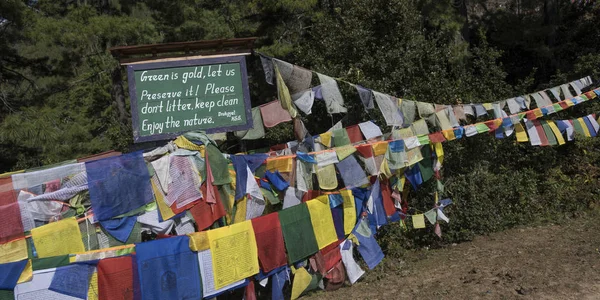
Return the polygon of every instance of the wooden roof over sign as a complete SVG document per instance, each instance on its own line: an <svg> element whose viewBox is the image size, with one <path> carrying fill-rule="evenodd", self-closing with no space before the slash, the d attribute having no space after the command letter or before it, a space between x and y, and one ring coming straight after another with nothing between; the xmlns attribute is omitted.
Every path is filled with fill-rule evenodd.
<svg viewBox="0 0 600 300"><path fill-rule="evenodd" d="M250 52L253 48L256 37L250 37L248 38L241 38L195 41L155 44L128 46L122 46L109 48L109 50L114 57L119 59L120 63L128 63L168 58L184 57L194 55L218 55Z"/></svg>

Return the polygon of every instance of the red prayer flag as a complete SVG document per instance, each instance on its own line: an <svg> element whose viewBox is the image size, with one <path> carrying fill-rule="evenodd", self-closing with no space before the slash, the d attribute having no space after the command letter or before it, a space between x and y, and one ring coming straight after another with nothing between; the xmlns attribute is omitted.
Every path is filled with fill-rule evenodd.
<svg viewBox="0 0 600 300"><path fill-rule="evenodd" d="M271 151L275 151L282 150L287 148L287 144L279 144L277 145L271 146L269 150Z"/></svg>
<svg viewBox="0 0 600 300"><path fill-rule="evenodd" d="M133 299L134 294L133 287L133 272L131 256L122 256L120 257L103 259L99 261L97 266L98 278L98 299L101 300L126 299Z"/></svg>
<svg viewBox="0 0 600 300"><path fill-rule="evenodd" d="M273 127L280 123L292 121L292 119L288 111L283 108L279 100L276 100L259 107L262 115L263 123L265 127Z"/></svg>
<svg viewBox="0 0 600 300"><path fill-rule="evenodd" d="M445 142L446 140L442 133L441 132L437 132L435 133L429 134L429 138L430 142L434 143Z"/></svg>
<svg viewBox="0 0 600 300"><path fill-rule="evenodd" d="M373 150L371 145L369 144L364 144L356 147L358 153L365 158L369 158L374 156Z"/></svg>
<svg viewBox="0 0 600 300"><path fill-rule="evenodd" d="M496 120L489 120L491 121L487 121L483 123L488 127L491 132L495 131L499 127L495 121Z"/></svg>
<svg viewBox="0 0 600 300"><path fill-rule="evenodd" d="M302 202L305 202L313 199L318 197L318 196L322 195L321 191L319 190L310 190L303 194Z"/></svg>
<svg viewBox="0 0 600 300"><path fill-rule="evenodd" d="M389 183L386 179L385 181L382 181L380 185L381 189L382 199L383 205L387 216L389 216L393 215L396 211L394 204L394 202L391 196L392 193L390 188Z"/></svg>
<svg viewBox="0 0 600 300"><path fill-rule="evenodd" d="M215 204L210 204L203 200L201 200L189 210L197 224L198 230L203 230L209 227L216 221L220 218L226 215L226 213L216 186L211 185L210 187L213 191L215 196ZM206 195L207 183L206 185L206 181L201 187L201 191L203 195Z"/></svg>
<svg viewBox="0 0 600 300"><path fill-rule="evenodd" d="M24 237L24 229L22 224L20 210L15 191L13 190L12 177L7 177L5 178L0 178L0 217L0 240L0 244L6 243L15 239Z"/></svg>
<svg viewBox="0 0 600 300"><path fill-rule="evenodd" d="M541 144L540 146L548 146L550 145L548 139L542 126L539 120L534 120L532 121L540 138Z"/></svg>
<svg viewBox="0 0 600 300"><path fill-rule="evenodd" d="M339 245L342 241L343 240L338 240L338 241L331 244L324 248L320 251L323 256L324 261L325 265L325 269L328 271L330 270L342 259L340 250L339 249Z"/></svg>
<svg viewBox="0 0 600 300"><path fill-rule="evenodd" d="M259 263L264 273L267 273L277 268L287 264L287 259L283 236L279 219L278 213L274 212L260 217L251 219L255 235L258 251Z"/></svg>
<svg viewBox="0 0 600 300"><path fill-rule="evenodd" d="M253 279L250 279L249 284L246 286L245 291L244 299L247 300L256 300L255 283Z"/></svg>
<svg viewBox="0 0 600 300"><path fill-rule="evenodd" d="M346 128L347 133L351 143L356 143L364 140L362 133L359 126L358 125L354 125Z"/></svg>
<svg viewBox="0 0 600 300"><path fill-rule="evenodd" d="M527 111L526 114L526 118L529 120L533 120L537 119L537 118L534 113L533 111Z"/></svg>
<svg viewBox="0 0 600 300"><path fill-rule="evenodd" d="M558 104L562 107L560 108L567 109L569 107L567 103L563 100L563 101L558 102Z"/></svg>

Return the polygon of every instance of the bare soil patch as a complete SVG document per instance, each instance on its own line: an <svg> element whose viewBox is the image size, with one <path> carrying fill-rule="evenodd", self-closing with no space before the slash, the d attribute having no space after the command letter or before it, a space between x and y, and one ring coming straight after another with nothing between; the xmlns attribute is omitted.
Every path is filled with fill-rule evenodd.
<svg viewBox="0 0 600 300"><path fill-rule="evenodd" d="M352 286L346 286L334 292L316 292L302 298L311 299L600 299L600 225L598 213L572 220L566 220L560 225L553 224L536 227L523 227L476 238L472 241L450 246L443 249L410 251L401 259L387 258L375 270L369 270L361 280Z"/></svg>

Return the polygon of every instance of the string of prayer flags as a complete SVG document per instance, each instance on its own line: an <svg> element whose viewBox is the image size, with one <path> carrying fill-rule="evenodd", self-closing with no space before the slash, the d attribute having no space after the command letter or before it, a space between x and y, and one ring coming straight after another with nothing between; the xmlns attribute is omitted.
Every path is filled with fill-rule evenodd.
<svg viewBox="0 0 600 300"><path fill-rule="evenodd" d="M197 255L192 252L189 247L189 237L185 236L180 236L145 242L136 245L136 264L137 268L136 273L139 279L140 293L142 299L198 299L202 297L202 292L199 284L201 281L199 272Z"/></svg>
<svg viewBox="0 0 600 300"><path fill-rule="evenodd" d="M258 273L259 269L258 253L254 230L251 221L246 221L208 231L208 236L212 257L214 274L215 288L219 289Z"/></svg>
<svg viewBox="0 0 600 300"><path fill-rule="evenodd" d="M288 262L292 264L301 260L317 252L319 248L312 226L311 217L306 203L303 203L284 209L278 212L278 215L281 226L286 248L288 255Z"/></svg>

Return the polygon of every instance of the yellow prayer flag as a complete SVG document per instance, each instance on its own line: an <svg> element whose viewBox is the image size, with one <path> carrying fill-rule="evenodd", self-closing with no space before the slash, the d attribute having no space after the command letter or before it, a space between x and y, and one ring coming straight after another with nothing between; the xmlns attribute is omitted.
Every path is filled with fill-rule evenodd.
<svg viewBox="0 0 600 300"><path fill-rule="evenodd" d="M194 251L201 251L206 250L210 248L210 246L207 233L209 231L203 231L201 232L196 232L189 234L188 235L190 240L189 241L189 245L191 250Z"/></svg>
<svg viewBox="0 0 600 300"><path fill-rule="evenodd" d="M514 125L514 126L516 133L517 142L528 142L529 140L527 134L524 129L521 123L518 123Z"/></svg>
<svg viewBox="0 0 600 300"><path fill-rule="evenodd" d="M380 174L382 174L387 178L391 178L393 175L389 167L389 163L388 165L387 159L384 158L380 167Z"/></svg>
<svg viewBox="0 0 600 300"><path fill-rule="evenodd" d="M416 229L420 229L425 228L425 226L424 215L422 214L412 215L413 228Z"/></svg>
<svg viewBox="0 0 600 300"><path fill-rule="evenodd" d="M564 100L566 104L570 107L575 105L572 101L571 99L567 99L565 100Z"/></svg>
<svg viewBox="0 0 600 300"><path fill-rule="evenodd" d="M538 119L539 118L543 117L543 114L540 108L536 108L538 109L534 109L533 111L534 117L535 115Z"/></svg>
<svg viewBox="0 0 600 300"><path fill-rule="evenodd" d="M237 202L236 206L236 210L234 218L234 223L238 223L242 222L246 220L247 206L247 198L245 195L242 199Z"/></svg>
<svg viewBox="0 0 600 300"><path fill-rule="evenodd" d="M556 137L558 143L561 145L565 144L565 141L563 136L557 126L553 121L552 121L547 122L547 123Z"/></svg>
<svg viewBox="0 0 600 300"><path fill-rule="evenodd" d="M340 193L342 197L343 201L343 210L344 230L345 234L350 234L355 226L356 220L357 220L355 204L355 200L351 190L341 190Z"/></svg>
<svg viewBox="0 0 600 300"><path fill-rule="evenodd" d="M442 143L434 143L433 146L435 150L436 155L439 162L441 164L443 163L444 153Z"/></svg>
<svg viewBox="0 0 600 300"><path fill-rule="evenodd" d="M403 128L398 130L398 134L399 134L401 138L405 139L410 137L415 136L415 135L411 127L407 127L409 128Z"/></svg>
<svg viewBox="0 0 600 300"><path fill-rule="evenodd" d="M322 249L338 240L334 225L329 202L329 197L325 195L308 201L306 202L309 212L315 236L319 249Z"/></svg>
<svg viewBox="0 0 600 300"><path fill-rule="evenodd" d="M382 142L380 142L372 144L373 152L374 152L374 156L384 155L387 151L388 147L388 142L386 141Z"/></svg>
<svg viewBox="0 0 600 300"><path fill-rule="evenodd" d="M27 245L25 239L20 239L4 244L0 244L0 264L4 264L6 263L20 261L28 258Z"/></svg>
<svg viewBox="0 0 600 300"><path fill-rule="evenodd" d="M308 287L309 286L312 279L312 276L307 272L305 268L300 268L298 269L297 269L294 275L293 283L292 288L291 299L294 300L300 297L300 296Z"/></svg>
<svg viewBox="0 0 600 300"><path fill-rule="evenodd" d="M281 158L267 159L266 169L270 171L274 171L276 170L280 172L291 172L293 167L293 161L291 156L283 158Z"/></svg>
<svg viewBox="0 0 600 300"><path fill-rule="evenodd" d="M316 167L315 165L317 177L319 184L320 188L326 190L332 190L337 188L338 184L335 168L335 164L331 164L323 167Z"/></svg>
<svg viewBox="0 0 600 300"><path fill-rule="evenodd" d="M277 68L277 64L274 64L274 70L276 74L276 81L277 85L278 95L282 108L288 111L292 118L296 118L298 114L296 109L292 101L290 93L288 88L283 79L278 67Z"/></svg>
<svg viewBox="0 0 600 300"><path fill-rule="evenodd" d="M38 227L31 230L32 238L39 258L63 255L74 253L84 252L85 250L82 239L77 220L73 217L72 217Z"/></svg>
<svg viewBox="0 0 600 300"><path fill-rule="evenodd" d="M17 282L18 283L22 283L26 282L31 281L33 276L32 273L33 272L32 268L32 264L31 260L28 260L26 265L19 278Z"/></svg>
<svg viewBox="0 0 600 300"><path fill-rule="evenodd" d="M576 121L580 124L582 129L583 129L584 135L586 137L591 137L591 135L588 128L583 119L584 118L579 118L573 121Z"/></svg>
<svg viewBox="0 0 600 300"><path fill-rule="evenodd" d="M408 166L411 166L423 160L423 158L420 147L416 147L407 151L406 152L408 162Z"/></svg>
<svg viewBox="0 0 600 300"><path fill-rule="evenodd" d="M326 132L324 133L319 135L322 144L327 147L331 147L331 144L332 132Z"/></svg>
<svg viewBox="0 0 600 300"><path fill-rule="evenodd" d="M158 185L155 178L151 180L151 184L156 203L158 207L160 214L165 221L170 219L175 216L175 214L172 210L166 203L164 199L164 195L161 189Z"/></svg>
<svg viewBox="0 0 600 300"><path fill-rule="evenodd" d="M212 257L215 288L219 289L240 280L253 276L259 272L258 254L255 236L251 221L247 221L207 231Z"/></svg>
<svg viewBox="0 0 600 300"><path fill-rule="evenodd" d="M186 137L182 136L178 136L174 141L175 144L180 148L186 149L188 150L197 151L200 153L201 157L205 157L204 153L205 149L205 145L197 145L187 139Z"/></svg>
<svg viewBox="0 0 600 300"><path fill-rule="evenodd" d="M482 105L485 109L489 111L489 110L493 110L493 107L491 103L482 103Z"/></svg>
<svg viewBox="0 0 600 300"><path fill-rule="evenodd" d="M337 146L335 150L339 161L343 160L357 151L355 147L351 145L346 145L344 146L338 147Z"/></svg>
<svg viewBox="0 0 600 300"><path fill-rule="evenodd" d="M90 279L88 290L87 300L97 300L98 298L98 273L96 272L94 272Z"/></svg>
<svg viewBox="0 0 600 300"><path fill-rule="evenodd" d="M454 132L454 130L443 130L442 133L446 139L446 140L451 141L456 139Z"/></svg>

